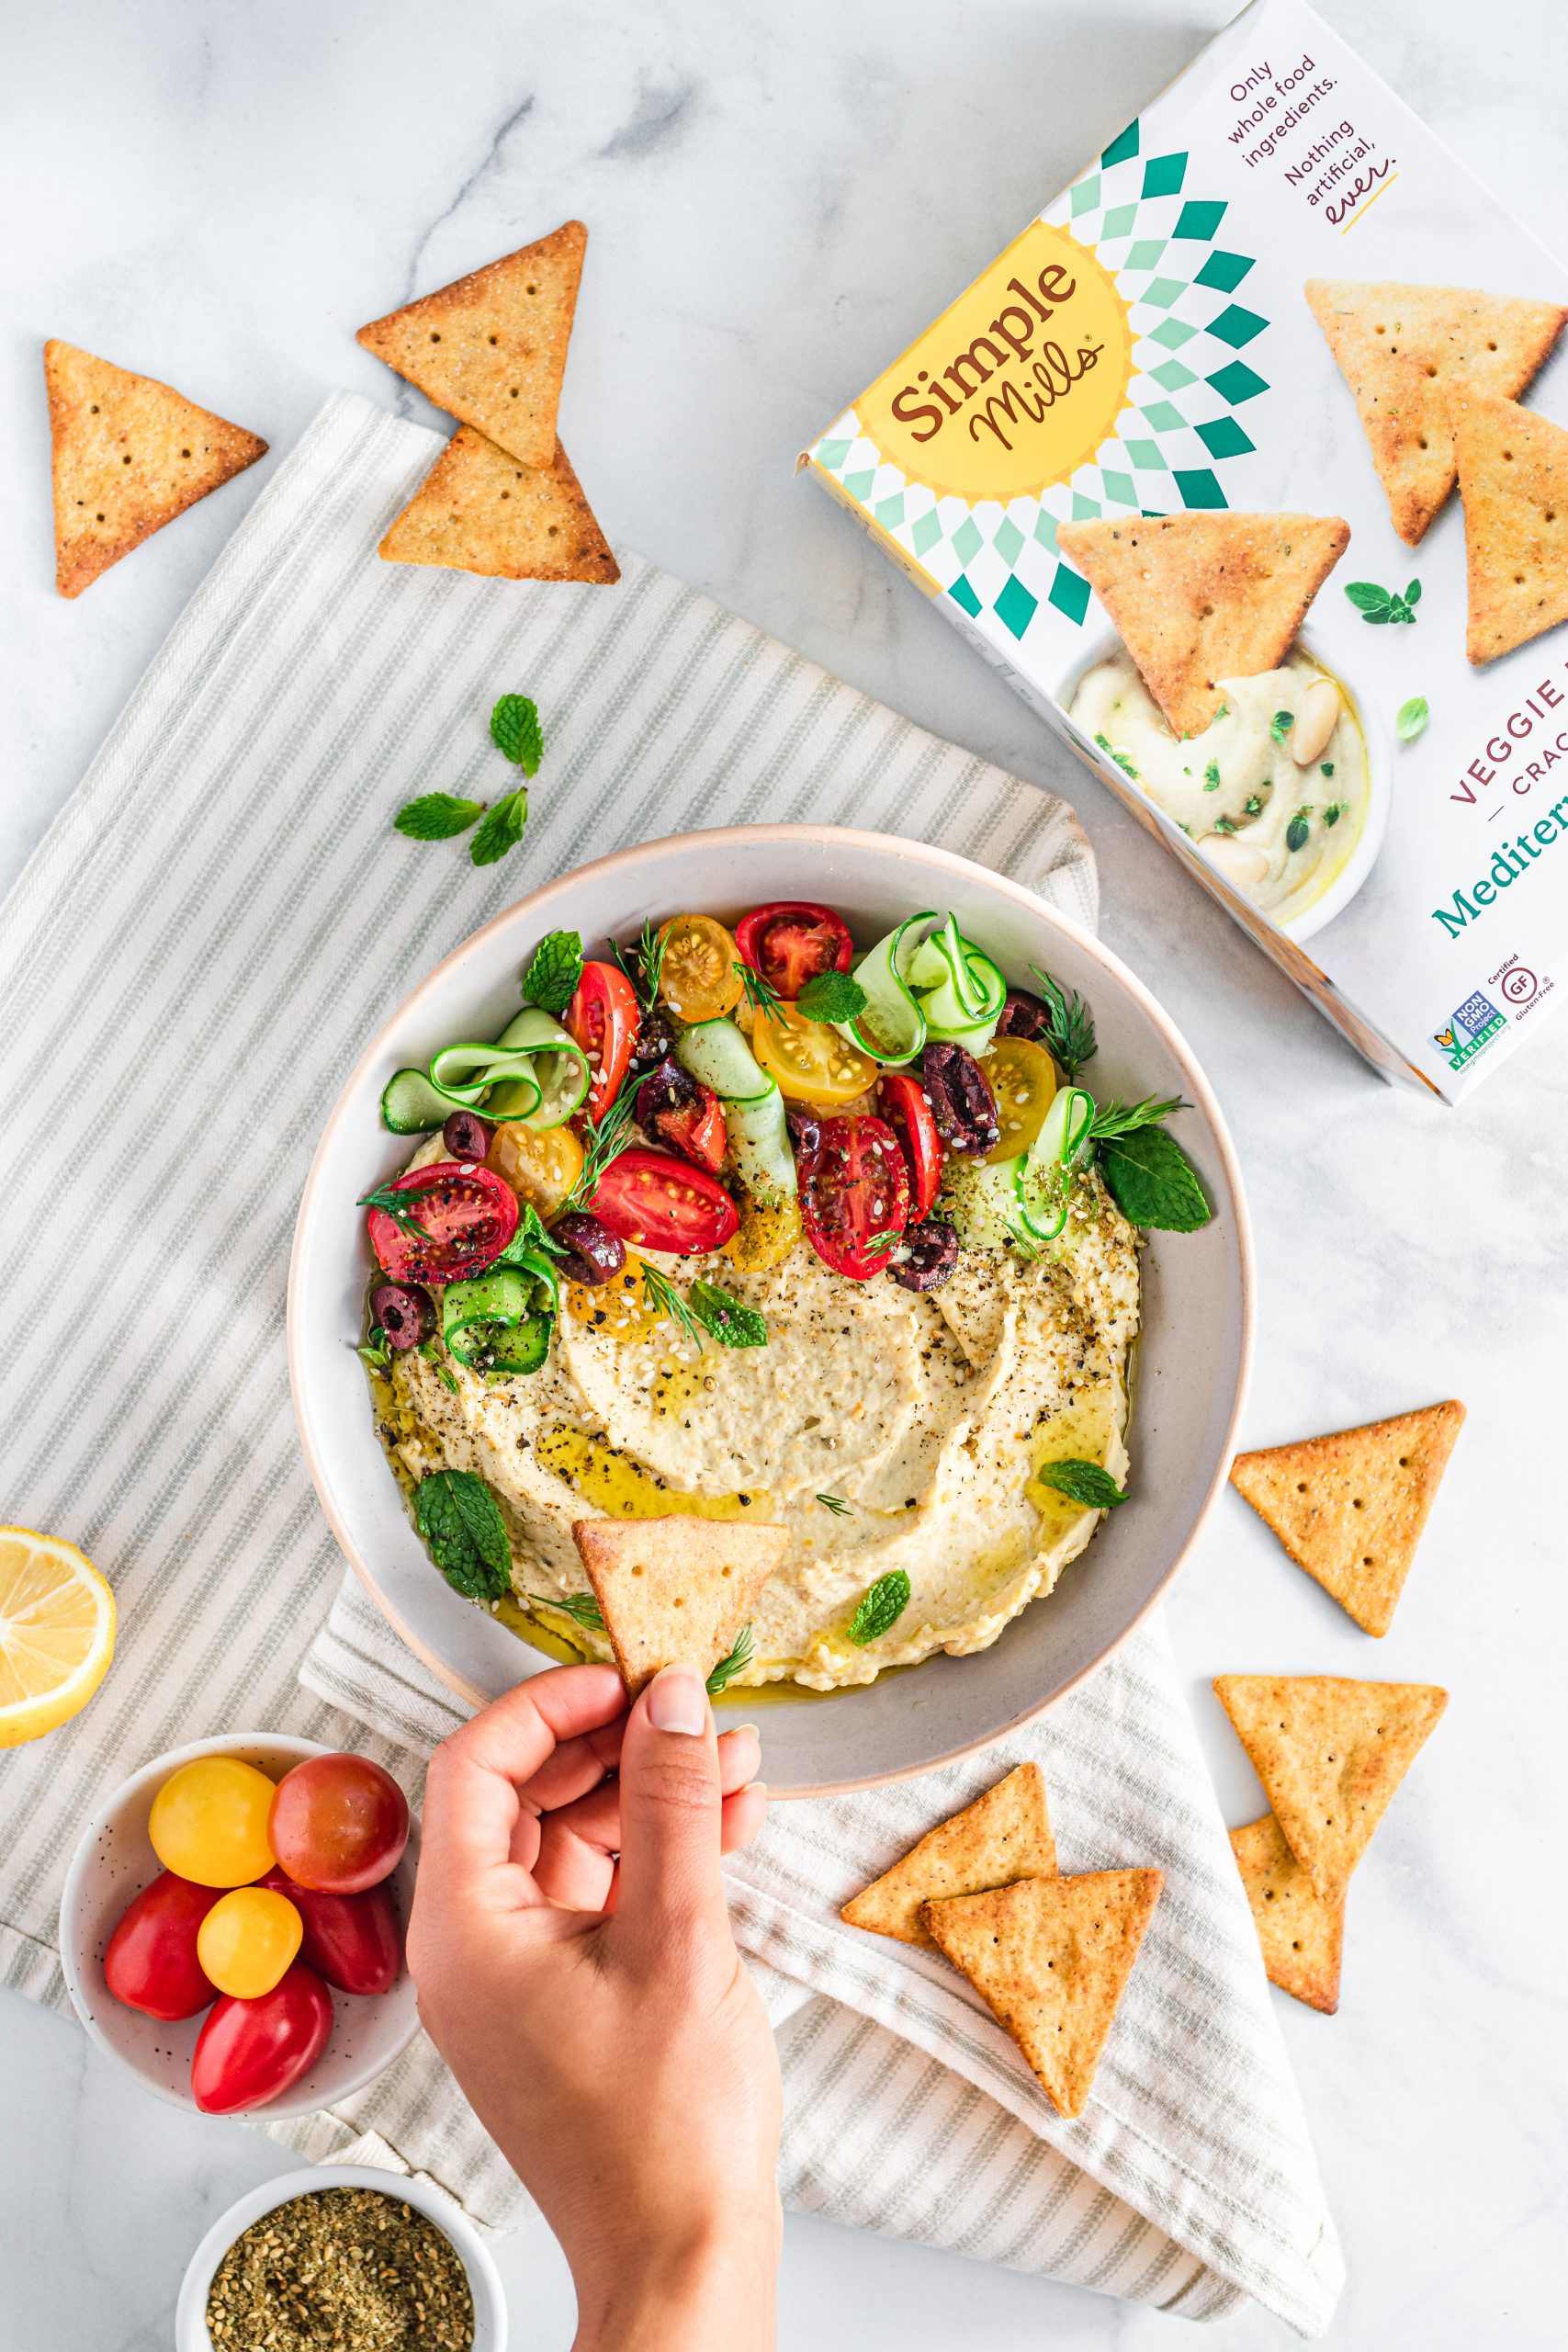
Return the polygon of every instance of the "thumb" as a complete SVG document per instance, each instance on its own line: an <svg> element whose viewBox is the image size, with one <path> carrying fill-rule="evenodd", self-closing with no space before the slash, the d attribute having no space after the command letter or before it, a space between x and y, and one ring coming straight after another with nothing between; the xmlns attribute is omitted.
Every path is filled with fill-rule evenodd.
<svg viewBox="0 0 1568 2352"><path fill-rule="evenodd" d="M621 1851L615 1916L632 1934L663 1939L672 1931L728 1922L720 1872L721 1792L716 1730L703 1676L694 1664L680 1663L665 1667L640 1695L627 1720L619 1762Z"/></svg>

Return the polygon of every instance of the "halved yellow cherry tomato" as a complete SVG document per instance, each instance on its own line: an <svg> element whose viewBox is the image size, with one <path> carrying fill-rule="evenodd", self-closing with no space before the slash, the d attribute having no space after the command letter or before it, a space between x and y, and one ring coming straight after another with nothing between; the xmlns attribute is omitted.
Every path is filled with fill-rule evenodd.
<svg viewBox="0 0 1568 2352"><path fill-rule="evenodd" d="M662 948L658 993L681 1021L694 1023L723 1016L739 1001L743 989L736 942L727 927L707 916L682 914L663 924L659 934Z"/></svg>
<svg viewBox="0 0 1568 2352"><path fill-rule="evenodd" d="M582 1170L584 1149L574 1131L564 1125L549 1129L536 1129L514 1120L498 1125L485 1164L510 1184L521 1201L531 1204L541 1216L548 1217L560 1207Z"/></svg>
<svg viewBox="0 0 1568 2352"><path fill-rule="evenodd" d="M1057 1090L1055 1068L1049 1051L1031 1039L1013 1035L998 1038L979 1063L996 1100L999 1131L998 1142L985 1157L995 1163L1019 1156L1035 1141Z"/></svg>
<svg viewBox="0 0 1568 2352"><path fill-rule="evenodd" d="M792 1194L774 1204L763 1204L748 1193L742 1193L738 1202L741 1223L738 1231L723 1248L723 1252L740 1272L763 1272L784 1261L801 1236L802 1222L798 1198Z"/></svg>
<svg viewBox="0 0 1568 2352"><path fill-rule="evenodd" d="M267 1837L267 1823L276 1784L254 1767L231 1756L208 1756L182 1765L158 1790L151 1809L147 1833L159 1862L180 1877L209 1887L235 1888L262 1877L276 1860Z"/></svg>
<svg viewBox="0 0 1568 2352"><path fill-rule="evenodd" d="M201 1968L220 1993L245 1999L258 1998L271 1991L286 1973L301 1947L303 1926L301 1913L284 1894L258 1886L243 1886L225 1894L208 1911L197 1930L197 1951Z"/></svg>
<svg viewBox="0 0 1568 2352"><path fill-rule="evenodd" d="M829 1024L812 1020L799 1013L793 1005L783 1001L755 1021L750 1036L751 1050L763 1069L773 1077L787 1100L840 1108L865 1093L878 1077L877 1066Z"/></svg>
<svg viewBox="0 0 1568 2352"><path fill-rule="evenodd" d="M643 1279L643 1261L628 1250L622 1271L606 1283L594 1285L570 1283L564 1293L568 1311L580 1324L626 1345L649 1339L666 1319L665 1310L649 1299Z"/></svg>

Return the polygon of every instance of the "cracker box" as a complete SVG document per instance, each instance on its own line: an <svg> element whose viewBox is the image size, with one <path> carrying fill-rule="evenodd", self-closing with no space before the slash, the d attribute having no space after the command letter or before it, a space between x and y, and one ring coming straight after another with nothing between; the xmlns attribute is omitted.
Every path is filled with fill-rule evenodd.
<svg viewBox="0 0 1568 2352"><path fill-rule="evenodd" d="M802 460L1379 1070L1457 1103L1551 1012L1568 962L1568 272L1511 219L1302 0L1256 0L816 441Z"/></svg>

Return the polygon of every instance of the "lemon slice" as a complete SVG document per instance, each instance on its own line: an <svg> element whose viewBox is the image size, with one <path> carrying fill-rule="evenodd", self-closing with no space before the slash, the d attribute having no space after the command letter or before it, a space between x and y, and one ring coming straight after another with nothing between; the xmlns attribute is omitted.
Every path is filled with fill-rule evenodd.
<svg viewBox="0 0 1568 2352"><path fill-rule="evenodd" d="M115 1598L104 1577L73 1544L24 1529L0 1526L0 1748L19 1746L54 1729L83 1709L104 1678L113 1656L116 1622Z"/></svg>

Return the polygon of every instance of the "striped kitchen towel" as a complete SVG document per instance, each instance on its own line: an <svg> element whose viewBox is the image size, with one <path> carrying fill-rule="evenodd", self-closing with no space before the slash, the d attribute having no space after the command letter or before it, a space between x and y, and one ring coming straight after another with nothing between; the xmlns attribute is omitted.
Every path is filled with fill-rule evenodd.
<svg viewBox="0 0 1568 2352"><path fill-rule="evenodd" d="M0 1758L0 1982L64 2007L55 1937L60 1882L81 1822L149 1755L209 1732L266 1726L365 1747L416 1785L423 1756L456 1712L342 1575L296 1444L283 1356L284 1285L293 1216L320 1125L366 1037L430 966L522 890L616 844L717 820L833 819L932 839L1027 877L1083 922L1094 920L1094 869L1068 810L890 714L635 558L618 588L525 587L378 563L374 546L438 446L432 434L340 396L278 471L190 605L0 917L0 1181L8 1207L0 1255L6 1317L4 1516L69 1534L108 1569L121 1612L118 1661L91 1707L48 1740ZM1338 2254L1219 1824L1161 1636L1147 1633L1016 1749L1045 1758L1065 1858L1158 1860L1171 1878L1088 2116L1063 2127L1032 2092L1002 2040L936 1969L836 1926L839 1894L977 1784L972 1765L860 1801L780 1808L763 1843L732 1871L737 1930L768 1990L790 2087L784 2187L795 2205L1203 2316L1253 2295L1310 2333L1325 2324L1338 2284ZM483 2217L504 2224L521 2192L425 2042L343 2109L277 2132L315 2156L358 2150L438 2177ZM536 695L549 735L525 842L502 866L475 870L458 847L405 842L389 823L402 800L434 787L490 797L497 768L483 718L503 687Z"/></svg>

